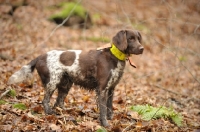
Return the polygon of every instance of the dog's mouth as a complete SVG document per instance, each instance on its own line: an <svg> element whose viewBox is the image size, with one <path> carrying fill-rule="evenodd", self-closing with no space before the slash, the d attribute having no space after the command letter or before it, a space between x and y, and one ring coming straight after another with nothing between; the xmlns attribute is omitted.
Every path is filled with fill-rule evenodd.
<svg viewBox="0 0 200 132"><path fill-rule="evenodd" d="M134 54L135 55L139 55L143 53L143 49L141 50L134 50L131 54L129 53L128 55Z"/></svg>
<svg viewBox="0 0 200 132"><path fill-rule="evenodd" d="M134 62L132 61L131 56L132 54L137 55L142 54L144 49L145 48L141 47L140 48L136 50L132 53L128 53L126 54L127 56L127 60L128 60L130 65L135 68L136 68L136 66Z"/></svg>

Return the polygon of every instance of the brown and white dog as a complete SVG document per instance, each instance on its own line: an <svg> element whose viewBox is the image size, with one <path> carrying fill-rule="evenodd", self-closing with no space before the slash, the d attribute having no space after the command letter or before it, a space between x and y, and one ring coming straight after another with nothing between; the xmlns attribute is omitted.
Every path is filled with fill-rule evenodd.
<svg viewBox="0 0 200 132"><path fill-rule="evenodd" d="M78 85L88 90L95 90L98 98L98 103L100 111L100 121L102 126L109 126L107 119L112 119L113 112L112 107L113 94L115 87L118 83L122 75L125 66L125 62L128 56L132 54L142 54L144 49L141 43L142 37L138 31L126 30L121 30L113 37L112 42L112 47L99 50L82 51L80 50L70 50L64 51L56 50L50 51L45 54L41 55L33 60L11 76L8 81L8 84L20 83L28 78L32 78L32 73L36 67L45 89L45 93L44 97L43 102L44 109L46 114L50 114L55 113L49 105L50 98L55 90L58 89L58 96L56 101L53 107L59 107L64 108L64 100L73 84Z"/></svg>

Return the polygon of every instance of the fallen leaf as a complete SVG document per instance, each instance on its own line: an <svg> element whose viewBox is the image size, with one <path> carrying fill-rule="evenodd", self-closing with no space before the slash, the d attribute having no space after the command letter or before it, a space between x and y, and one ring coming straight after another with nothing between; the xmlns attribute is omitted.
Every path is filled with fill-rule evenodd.
<svg viewBox="0 0 200 132"><path fill-rule="evenodd" d="M51 123L53 124L51 124L48 126L52 129L50 130L57 131L61 131L61 127L58 125Z"/></svg>
<svg viewBox="0 0 200 132"><path fill-rule="evenodd" d="M35 120L36 121L44 122L44 120L43 120L38 117L31 114L31 112L27 112L29 113L27 114L29 118L31 118Z"/></svg>

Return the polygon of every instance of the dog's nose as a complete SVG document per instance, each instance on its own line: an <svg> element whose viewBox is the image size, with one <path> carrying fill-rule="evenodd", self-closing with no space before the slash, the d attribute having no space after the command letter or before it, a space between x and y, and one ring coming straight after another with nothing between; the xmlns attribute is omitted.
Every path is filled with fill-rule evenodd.
<svg viewBox="0 0 200 132"><path fill-rule="evenodd" d="M144 49L144 47L142 45L140 48L139 46L139 51L142 53Z"/></svg>

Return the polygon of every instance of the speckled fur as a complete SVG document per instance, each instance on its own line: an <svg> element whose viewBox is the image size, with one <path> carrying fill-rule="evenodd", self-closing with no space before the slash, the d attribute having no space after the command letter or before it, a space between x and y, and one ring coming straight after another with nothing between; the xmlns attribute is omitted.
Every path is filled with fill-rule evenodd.
<svg viewBox="0 0 200 132"><path fill-rule="evenodd" d="M116 83L120 76L123 76L121 75L120 74L122 70L123 72L124 66L121 66L123 65L119 62L118 61L117 66L115 69L111 69L111 76L106 87L106 89L109 89L112 85Z"/></svg>
<svg viewBox="0 0 200 132"><path fill-rule="evenodd" d="M52 50L54 51L47 52L47 66L49 69L50 77L50 81L47 85L48 88L54 90L56 89L56 85L61 82L60 81L60 80L65 72L69 74L69 76L76 77L83 79L83 77L81 75L79 64L79 56L82 51L80 50L68 50L71 52L75 52L76 57L74 62L71 66L67 66L63 65L60 61L59 62L60 56L64 51Z"/></svg>

